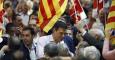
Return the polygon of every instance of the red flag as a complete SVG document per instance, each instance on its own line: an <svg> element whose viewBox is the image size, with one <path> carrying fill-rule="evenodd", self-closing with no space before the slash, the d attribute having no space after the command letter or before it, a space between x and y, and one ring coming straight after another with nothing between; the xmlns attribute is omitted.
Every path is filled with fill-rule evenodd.
<svg viewBox="0 0 115 60"><path fill-rule="evenodd" d="M78 19L77 13L75 8L74 1L73 0L69 0L69 4L68 2L69 6L69 12L68 12L71 18L75 23L77 19L78 22L80 19Z"/></svg>
<svg viewBox="0 0 115 60"><path fill-rule="evenodd" d="M103 10L104 6L104 0L98 0L98 11L101 12L99 11Z"/></svg>
<svg viewBox="0 0 115 60"><path fill-rule="evenodd" d="M78 13L81 19L82 20L86 18L87 17L83 9L79 0L75 0L75 6L76 10Z"/></svg>
<svg viewBox="0 0 115 60"><path fill-rule="evenodd" d="M69 15L70 15L73 20L74 18L74 22L76 19L77 21L85 19L87 17L81 5L79 0L70 0L70 3L71 7L70 5Z"/></svg>
<svg viewBox="0 0 115 60"><path fill-rule="evenodd" d="M93 17L97 18L99 14L99 12L101 12L103 10L104 6L104 0L93 0L93 8L92 17Z"/></svg>

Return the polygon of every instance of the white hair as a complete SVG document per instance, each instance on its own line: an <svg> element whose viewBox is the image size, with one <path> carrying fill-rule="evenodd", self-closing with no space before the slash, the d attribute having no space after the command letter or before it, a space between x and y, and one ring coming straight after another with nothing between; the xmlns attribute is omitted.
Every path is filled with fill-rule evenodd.
<svg viewBox="0 0 115 60"><path fill-rule="evenodd" d="M99 36L99 40L102 40L104 37L105 36L103 31L100 29L92 28L94 29L90 29L89 32L89 34L93 36L94 37L95 37L95 33Z"/></svg>
<svg viewBox="0 0 115 60"><path fill-rule="evenodd" d="M33 6L33 2L29 0L26 2L27 6L29 6L32 10Z"/></svg>
<svg viewBox="0 0 115 60"><path fill-rule="evenodd" d="M91 46L84 48L84 50L83 54L84 52L84 57L88 58L90 60L100 60L100 56L101 56L99 51L96 47L92 46Z"/></svg>

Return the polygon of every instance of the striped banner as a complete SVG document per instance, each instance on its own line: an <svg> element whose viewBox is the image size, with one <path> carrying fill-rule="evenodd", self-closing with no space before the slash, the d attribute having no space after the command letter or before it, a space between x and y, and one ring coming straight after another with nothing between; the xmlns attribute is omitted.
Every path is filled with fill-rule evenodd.
<svg viewBox="0 0 115 60"><path fill-rule="evenodd" d="M64 12L66 8L68 1L69 0L40 0L39 10L38 15L38 20L37 25L41 27L40 28L44 31L47 32L51 29L61 16Z"/></svg>
<svg viewBox="0 0 115 60"><path fill-rule="evenodd" d="M106 24L105 31L108 30L115 30L115 0L112 0L112 2L109 12L108 19ZM111 38L110 42L112 43L112 46L115 46L115 36L111 35L110 38ZM107 33L106 35L108 36Z"/></svg>
<svg viewBox="0 0 115 60"><path fill-rule="evenodd" d="M115 0L112 0L112 3L109 11L108 20L107 21L105 30L107 30L115 28Z"/></svg>

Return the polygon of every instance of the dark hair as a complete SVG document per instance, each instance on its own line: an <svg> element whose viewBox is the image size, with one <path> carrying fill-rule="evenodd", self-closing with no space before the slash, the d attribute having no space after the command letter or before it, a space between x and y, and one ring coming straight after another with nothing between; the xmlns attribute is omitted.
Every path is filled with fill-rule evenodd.
<svg viewBox="0 0 115 60"><path fill-rule="evenodd" d="M32 35L35 35L35 32L33 28L29 27L24 27L23 31L25 31L29 30Z"/></svg>
<svg viewBox="0 0 115 60"><path fill-rule="evenodd" d="M4 1L3 8L6 9L10 7L11 7L11 2L9 1Z"/></svg>
<svg viewBox="0 0 115 60"><path fill-rule="evenodd" d="M16 26L12 23L8 23L5 27L6 28L6 32L7 34L9 30L13 27L14 27Z"/></svg>
<svg viewBox="0 0 115 60"><path fill-rule="evenodd" d="M62 28L67 29L66 23L65 23L61 21L57 21L53 28L55 28L57 31L58 28Z"/></svg>
<svg viewBox="0 0 115 60"><path fill-rule="evenodd" d="M50 56L48 57L53 57L58 56L59 50L58 51L58 46L53 42L52 42L48 44L44 47L44 53L46 53L46 55Z"/></svg>
<svg viewBox="0 0 115 60"><path fill-rule="evenodd" d="M34 14L34 16L38 16L36 12L35 14L34 11L29 17L29 21L32 15L33 16ZM38 19L36 18L32 18L36 20Z"/></svg>
<svg viewBox="0 0 115 60"><path fill-rule="evenodd" d="M9 40L8 41L8 45L9 47L12 51L17 50L19 49L21 44L21 40L17 37L15 36L11 36Z"/></svg>
<svg viewBox="0 0 115 60"><path fill-rule="evenodd" d="M12 20L15 21L16 21L17 16L22 16L18 14L15 14L15 15Z"/></svg>

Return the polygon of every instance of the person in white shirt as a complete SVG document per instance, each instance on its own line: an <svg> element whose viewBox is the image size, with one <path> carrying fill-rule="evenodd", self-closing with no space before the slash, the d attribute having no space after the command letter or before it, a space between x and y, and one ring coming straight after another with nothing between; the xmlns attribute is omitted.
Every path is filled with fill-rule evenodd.
<svg viewBox="0 0 115 60"><path fill-rule="evenodd" d="M37 45L39 49L38 50L39 54L38 52L38 58L40 59L46 56L44 54L44 49L45 45L46 45L51 42L56 42L54 43L59 44L63 42L62 40L63 40L64 35L66 28L67 28L65 23L61 21L60 21L56 22L56 23L53 28L52 30L52 34L50 35L40 37L38 41L38 45ZM63 45L66 45L64 42Z"/></svg>

